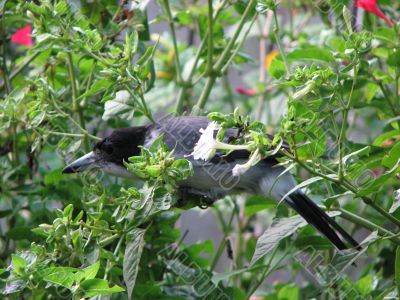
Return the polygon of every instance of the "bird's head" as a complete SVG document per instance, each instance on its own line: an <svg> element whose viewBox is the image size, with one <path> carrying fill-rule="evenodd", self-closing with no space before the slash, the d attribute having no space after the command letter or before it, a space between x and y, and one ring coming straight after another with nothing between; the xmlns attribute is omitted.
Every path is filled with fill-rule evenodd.
<svg viewBox="0 0 400 300"><path fill-rule="evenodd" d="M114 130L111 135L98 142L94 145L93 150L68 165L63 169L62 173L76 173L95 168L101 169L105 172L113 175L125 177L132 177L132 174L127 171L123 164L123 162L128 160L129 157L139 155L140 151L139 146L143 144L147 130L147 126L133 127Z"/></svg>

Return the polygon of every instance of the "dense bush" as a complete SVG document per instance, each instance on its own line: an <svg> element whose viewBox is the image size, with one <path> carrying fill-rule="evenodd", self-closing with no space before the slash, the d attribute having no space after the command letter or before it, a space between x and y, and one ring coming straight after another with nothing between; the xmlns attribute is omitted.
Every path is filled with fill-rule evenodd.
<svg viewBox="0 0 400 300"><path fill-rule="evenodd" d="M1 1L0 164L0 225L1 291L8 299L76 299L93 297L119 299L246 299L257 294L263 299L380 299L397 296L396 286L400 288L400 239L397 235L400 224L399 199L395 192L399 187L400 139L400 47L399 2L386 1L359 0L353 6L351 1L287 1L261 0L157 1L71 1L59 0L13 1ZM165 114L207 114L224 128L239 127L245 134L241 142L251 153L251 161L244 168L277 151L282 151L281 164L298 177L301 187L335 216L362 243L362 251L335 252L333 246L291 211L269 199L251 195L232 196L215 203L210 207L221 226L223 238L216 246L209 240L190 245L185 245L185 236L175 224L182 212L192 206L210 206L195 200L182 209L176 208L176 182L191 175L192 169L188 160L174 160L160 139L128 162L127 169L144 178L144 183L119 179L97 172L65 177L61 172L65 163L86 153L106 130L151 122ZM289 278L286 282L265 281L282 269L286 270ZM219 272L214 271L225 251L232 261ZM291 145L292 152L278 150L283 138ZM273 218L273 222L261 236L258 227ZM161 34L155 33L163 23L169 29ZM274 141L265 138L266 132L276 134Z"/></svg>

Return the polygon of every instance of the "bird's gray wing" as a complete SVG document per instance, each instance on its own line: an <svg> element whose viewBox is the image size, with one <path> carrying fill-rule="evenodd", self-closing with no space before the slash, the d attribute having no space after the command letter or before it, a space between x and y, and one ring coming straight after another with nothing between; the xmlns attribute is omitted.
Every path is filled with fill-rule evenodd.
<svg viewBox="0 0 400 300"><path fill-rule="evenodd" d="M146 147L150 146L153 141L161 135L163 135L163 140L170 150L175 148L175 156L180 158L185 157L191 160L189 156L192 152L201 135L200 129L205 129L211 121L208 118L203 116L183 116L181 117L166 117L159 120L152 126L148 136L146 137L144 145ZM248 159L249 155L249 152L245 150L237 150L225 155L222 153L217 153L214 158L209 161L209 163L218 163L222 159L229 161L233 161L237 159ZM224 141L227 142L231 139L236 137L238 131L235 129L228 129ZM289 151L289 146L285 141L282 146L282 148ZM273 135L268 135L269 139L273 139Z"/></svg>

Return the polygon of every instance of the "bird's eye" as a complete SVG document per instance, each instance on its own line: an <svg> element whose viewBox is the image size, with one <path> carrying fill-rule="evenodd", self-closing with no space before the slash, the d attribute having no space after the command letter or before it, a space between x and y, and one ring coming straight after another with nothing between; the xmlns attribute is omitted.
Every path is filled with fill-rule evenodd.
<svg viewBox="0 0 400 300"><path fill-rule="evenodd" d="M112 145L108 144L109 143L104 143L102 146L102 150L103 150L108 154L112 154L114 149L113 149Z"/></svg>

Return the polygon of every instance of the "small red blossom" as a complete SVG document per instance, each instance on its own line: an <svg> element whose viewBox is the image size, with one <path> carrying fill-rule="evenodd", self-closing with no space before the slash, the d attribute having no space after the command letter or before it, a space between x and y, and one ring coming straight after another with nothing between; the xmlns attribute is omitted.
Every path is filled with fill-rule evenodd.
<svg viewBox="0 0 400 300"><path fill-rule="evenodd" d="M251 96L256 96L257 93L252 89L248 89L243 87L236 87L236 92L242 95Z"/></svg>
<svg viewBox="0 0 400 300"><path fill-rule="evenodd" d="M382 171L378 168L374 168L373 170L372 168L372 172L374 176L378 177L382 175Z"/></svg>
<svg viewBox="0 0 400 300"><path fill-rule="evenodd" d="M32 29L31 25L26 25L26 26L22 28L17 30L16 33L11 36L11 41L14 43L22 45L29 47L32 47L33 43L31 35L32 31Z"/></svg>
<svg viewBox="0 0 400 300"><path fill-rule="evenodd" d="M365 11L370 12L374 14L380 18L386 21L386 22L389 26L393 27L393 24L389 18L382 12L377 4L377 0L358 0L352 5L354 5L365 10Z"/></svg>

